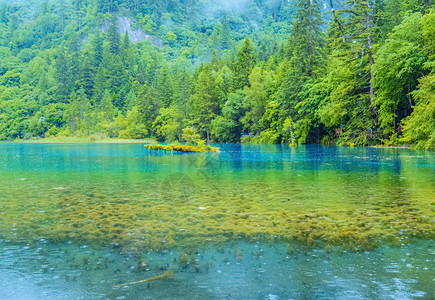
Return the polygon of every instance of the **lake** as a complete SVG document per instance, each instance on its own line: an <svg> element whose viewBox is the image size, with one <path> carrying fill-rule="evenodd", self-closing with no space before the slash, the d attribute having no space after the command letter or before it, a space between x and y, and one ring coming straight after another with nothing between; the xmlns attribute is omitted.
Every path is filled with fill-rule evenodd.
<svg viewBox="0 0 435 300"><path fill-rule="evenodd" d="M351 148L342 147L265 145L217 145L223 152L182 154L159 152L149 154L142 144L19 144L0 144L0 299L339 299L412 299L420 297L430 299L435 298L435 246L434 240L435 194L435 153L402 149Z"/></svg>

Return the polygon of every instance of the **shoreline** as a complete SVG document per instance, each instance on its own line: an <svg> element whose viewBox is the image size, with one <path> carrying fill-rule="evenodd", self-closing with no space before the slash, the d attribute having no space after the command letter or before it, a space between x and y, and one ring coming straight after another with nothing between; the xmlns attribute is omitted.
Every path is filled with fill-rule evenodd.
<svg viewBox="0 0 435 300"><path fill-rule="evenodd" d="M100 144L139 144L154 144L159 143L155 140L149 139L129 139L107 138L103 138L79 137L48 137L50 138L45 138L26 140L20 140L0 141L0 144L12 143L15 144L48 144L52 143L57 144L93 144L91 143ZM360 146L366 148L391 149L411 149L412 145L406 144L408 145L389 146L385 145L378 145ZM330 146L332 145L327 145L317 144L324 146ZM349 146L343 146L346 147L351 147Z"/></svg>

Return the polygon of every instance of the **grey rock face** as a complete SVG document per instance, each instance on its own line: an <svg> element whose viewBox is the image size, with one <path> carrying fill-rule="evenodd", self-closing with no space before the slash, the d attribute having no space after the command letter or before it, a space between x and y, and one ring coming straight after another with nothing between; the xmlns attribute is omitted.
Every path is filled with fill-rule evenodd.
<svg viewBox="0 0 435 300"><path fill-rule="evenodd" d="M132 23L130 18L126 17L119 17L117 20L118 30L121 35L127 33L132 43L140 42L146 40L150 40L154 46L161 48L163 47L163 41L155 35L150 35L143 32L141 28L136 28L138 29L133 30L131 26ZM110 25L109 20L105 19L100 27L102 31L106 33Z"/></svg>

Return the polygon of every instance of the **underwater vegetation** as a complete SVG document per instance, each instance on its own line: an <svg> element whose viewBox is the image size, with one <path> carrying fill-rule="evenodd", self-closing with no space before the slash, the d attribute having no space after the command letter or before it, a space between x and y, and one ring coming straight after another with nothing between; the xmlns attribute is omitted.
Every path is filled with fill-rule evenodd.
<svg viewBox="0 0 435 300"><path fill-rule="evenodd" d="M180 251L179 263L182 268L196 265L192 254L195 249L212 245L218 248L241 240L271 242L279 241L288 243L287 254L292 255L299 249L324 248L328 254L338 246L349 251L369 251L381 245L399 246L417 239L434 239L433 216L435 212L433 200L413 202L409 199L401 200L389 199L377 200L378 195L364 202L343 204L343 202L313 205L297 203L288 199L287 188L278 184L265 188L259 181L245 182L242 190L238 189L235 183L221 181L218 189L206 179L198 179L192 175L193 193L178 197L174 193L160 193L151 179L133 187L114 191L104 180L96 181L85 191L79 185L61 189L54 189L50 186L45 187L36 182L24 181L15 187L17 196L14 202L5 197L0 199L0 234L5 239L32 244L41 239L57 242L72 241L80 245L89 245L95 247L109 246L139 257L138 269L145 268L147 264L140 254L146 251L161 251L175 249ZM234 254L238 261L243 260L243 253L236 249ZM41 197L35 197L30 186L37 186Z"/></svg>
<svg viewBox="0 0 435 300"><path fill-rule="evenodd" d="M124 164L124 158L118 160L116 171L106 169L104 164L94 164L95 168L85 172L78 171L26 170L12 171L5 167L0 174L0 238L9 241L34 246L41 240L57 243L70 242L95 248L104 247L118 250L135 258L134 268L140 272L150 268L145 252L175 250L178 256L177 265L182 269L197 270L196 250L212 246L222 254L229 245L234 250L226 256L239 262L247 260L248 255L237 248L237 241L287 244L287 256L295 256L313 249L324 249L325 253L345 251L364 252L384 245L398 247L420 239L431 240L435 238L433 219L435 214L434 171L427 167L415 168L413 159L405 156L399 171L384 170L376 165L376 171L352 170L345 160L339 164L340 169L330 169L327 163L312 168L311 164L304 168L298 167L299 162L282 160L268 164L261 162L252 167L248 164L239 165L237 160L224 161L226 155L246 155L248 159L254 159L264 153L233 152L214 154L170 155L142 156L141 149L134 159L134 164L147 163L151 166L148 171L131 171L136 166ZM72 169L79 162L69 157L61 162ZM167 171L154 166L169 166ZM79 264L89 265L84 258ZM253 255L262 256L261 250Z"/></svg>

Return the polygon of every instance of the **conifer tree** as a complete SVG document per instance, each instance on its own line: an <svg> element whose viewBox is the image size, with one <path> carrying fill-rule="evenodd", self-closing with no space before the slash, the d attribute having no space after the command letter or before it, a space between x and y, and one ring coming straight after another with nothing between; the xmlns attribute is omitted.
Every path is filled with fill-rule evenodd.
<svg viewBox="0 0 435 300"><path fill-rule="evenodd" d="M159 95L160 101L166 108L169 107L172 102L173 98L173 83L174 81L171 75L167 65L164 65L159 71L157 76L156 83L156 89Z"/></svg>
<svg viewBox="0 0 435 300"><path fill-rule="evenodd" d="M85 53L81 59L80 66L79 70L80 70L79 78L76 82L76 87L80 89L81 87L84 91L84 92L88 98L91 98L93 94L94 84L94 72L93 66L89 58L89 54Z"/></svg>
<svg viewBox="0 0 435 300"><path fill-rule="evenodd" d="M103 40L99 31L98 30L96 34L91 41L93 57L92 60L92 65L95 67L93 68L98 68L101 63L103 59Z"/></svg>
<svg viewBox="0 0 435 300"><path fill-rule="evenodd" d="M374 76L373 69L374 59L372 34L376 29L374 25L374 12L368 1L357 0L343 2L343 8L336 11L336 15L329 32L331 53L328 68L328 74L324 81L331 91L319 109L319 117L326 126L334 128L342 127L343 132L342 139L352 143L366 144L376 131L378 112L375 103Z"/></svg>
<svg viewBox="0 0 435 300"><path fill-rule="evenodd" d="M374 81L373 66L374 62L373 55L373 45L372 34L375 29L373 28L374 24L374 12L371 4L366 0L348 0L343 5L344 8L338 11L339 16L346 14L349 15L342 38L344 43L352 43L351 51L356 52L357 56L361 58L360 66L364 66L366 70L359 70L371 76L368 83L369 89L369 100L374 113L378 113L374 104Z"/></svg>
<svg viewBox="0 0 435 300"><path fill-rule="evenodd" d="M316 121L304 114L299 116L300 107L306 105L305 99L301 93L305 85L312 85L317 80L325 75L326 69L326 61L325 40L324 35L320 29L322 21L319 2L315 0L300 0L295 4L298 9L292 23L291 33L286 45L285 54L285 58L281 66L282 71L279 80L279 87L277 95L277 100L280 105L280 118L282 123L290 116L292 120L296 122L302 118L308 131L313 124L310 124ZM300 141L304 142L305 138ZM306 137L308 133L304 133Z"/></svg>
<svg viewBox="0 0 435 300"><path fill-rule="evenodd" d="M376 104L379 109L379 125L385 134L390 134L394 133L403 119L411 114L413 103L411 92L415 90L418 84L418 78L426 73L423 66L427 59L423 50L423 33L422 16L419 12L405 17L400 25L395 27L393 32L382 47L379 49L373 69L377 79L375 83L377 90Z"/></svg>
<svg viewBox="0 0 435 300"><path fill-rule="evenodd" d="M214 78L212 74L211 66L208 62L198 76L198 77L193 95L191 96L189 105L191 114L191 119L194 125L207 139L210 142L211 122L216 116L218 108L215 90Z"/></svg>
<svg viewBox="0 0 435 300"><path fill-rule="evenodd" d="M58 80L57 95L60 101L58 102L67 102L67 99L71 92L72 85L71 87L70 64L65 49L61 49L58 54L56 62L56 77Z"/></svg>
<svg viewBox="0 0 435 300"><path fill-rule="evenodd" d="M232 83L233 90L241 89L245 86L249 85L248 77L255 65L256 59L249 38L246 38L242 47L238 52L238 60L234 63L233 70L233 85Z"/></svg>
<svg viewBox="0 0 435 300"><path fill-rule="evenodd" d="M119 54L120 48L120 35L118 31L118 29L117 22L115 17L113 17L112 21L109 26L107 33L107 39L109 42L109 52L113 54Z"/></svg>

